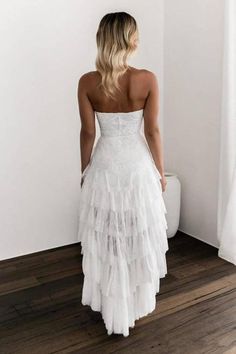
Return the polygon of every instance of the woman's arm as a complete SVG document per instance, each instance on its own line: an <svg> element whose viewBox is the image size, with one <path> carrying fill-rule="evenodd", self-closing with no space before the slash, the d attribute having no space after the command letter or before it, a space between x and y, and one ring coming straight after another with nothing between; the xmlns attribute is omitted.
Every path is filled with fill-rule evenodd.
<svg viewBox="0 0 236 354"><path fill-rule="evenodd" d="M89 76L88 74L84 74L79 80L77 93L78 99L79 108L81 124L80 137L80 142L81 164L81 173L83 173L88 164L89 164L95 139L96 135L95 117L93 108L91 104L88 96Z"/></svg>
<svg viewBox="0 0 236 354"><path fill-rule="evenodd" d="M158 122L159 106L159 91L158 82L156 77L154 73L148 72L149 93L146 102L144 110L144 133L154 161L157 168L162 178L161 177L162 188L164 192L166 184L166 179L164 174L164 170L163 151L162 142L160 130Z"/></svg>

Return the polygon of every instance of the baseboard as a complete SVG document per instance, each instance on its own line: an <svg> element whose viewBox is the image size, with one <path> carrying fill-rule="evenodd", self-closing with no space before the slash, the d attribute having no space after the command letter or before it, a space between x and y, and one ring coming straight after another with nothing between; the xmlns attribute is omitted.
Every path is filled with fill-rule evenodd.
<svg viewBox="0 0 236 354"><path fill-rule="evenodd" d="M185 232L179 228L178 229L178 230L186 235L193 237L198 240L205 243L218 249L219 249L219 247L211 243L206 241L206 240L201 239L201 238L191 234Z"/></svg>

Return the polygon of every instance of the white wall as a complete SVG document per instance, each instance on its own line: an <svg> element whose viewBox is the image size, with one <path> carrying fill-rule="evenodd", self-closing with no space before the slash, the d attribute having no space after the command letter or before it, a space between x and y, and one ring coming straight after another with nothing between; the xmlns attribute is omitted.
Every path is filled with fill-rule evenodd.
<svg viewBox="0 0 236 354"><path fill-rule="evenodd" d="M77 242L77 228L78 200L80 185L79 119L76 95L78 78L85 72L95 69L94 64L96 52L95 35L99 21L105 13L113 11L127 11L136 17L140 30L140 49L134 58L133 65L155 71L158 77L162 96L163 53L162 49L163 33L163 0L150 0L144 4L133 0L126 1L102 0L84 1L72 0L42 1L13 0L0 3L0 33L1 38L0 55L1 60L0 71L1 124L0 129L1 134L0 207L0 260Z"/></svg>
<svg viewBox="0 0 236 354"><path fill-rule="evenodd" d="M217 196L219 153L219 141L220 133L219 129L222 79L222 44L223 22L223 10L224 2L220 0L165 0L164 29L164 140L165 162L166 171L177 173L181 182L182 192L180 225L179 229L214 246L218 247L218 243L216 230L217 224Z"/></svg>

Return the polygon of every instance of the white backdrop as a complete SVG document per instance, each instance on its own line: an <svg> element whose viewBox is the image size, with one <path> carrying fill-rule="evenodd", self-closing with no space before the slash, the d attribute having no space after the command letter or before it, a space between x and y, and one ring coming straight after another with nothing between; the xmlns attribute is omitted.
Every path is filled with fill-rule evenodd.
<svg viewBox="0 0 236 354"><path fill-rule="evenodd" d="M1 145L0 194L0 260L77 242L77 228L78 198L80 185L79 118L76 94L78 78L85 72L93 70L96 53L95 35L99 21L105 13L115 11L128 11L137 19L140 31L140 48L130 64L155 71L158 76L161 96L160 115L161 124L164 128L163 140L166 171L173 171L179 175L182 186L180 230L217 247L221 236L217 237L217 210L219 179L220 133L222 88L223 18L224 3L220 0L183 0L176 2L172 0L162 0L150 0L144 4L136 1L100 0L89 1L75 0L46 1L12 0L0 3L0 100L0 141Z"/></svg>
<svg viewBox="0 0 236 354"><path fill-rule="evenodd" d="M95 69L94 64L96 52L95 34L100 20L105 13L115 11L128 11L137 19L140 31L140 48L131 64L154 71L158 76L162 100L163 72L163 0L150 0L144 4L133 0L102 0L85 1L79 0L57 0L48 1L12 0L0 2L0 61L0 87L1 109L0 138L1 145L0 194L0 260L77 242L77 227L78 197L80 185L79 118L76 95L78 78L85 72ZM160 117L162 117L162 103Z"/></svg>

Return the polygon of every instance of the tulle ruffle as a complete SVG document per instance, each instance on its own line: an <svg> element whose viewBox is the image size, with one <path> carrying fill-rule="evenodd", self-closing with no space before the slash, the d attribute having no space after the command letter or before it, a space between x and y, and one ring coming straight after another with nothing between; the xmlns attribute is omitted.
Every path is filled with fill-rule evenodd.
<svg viewBox="0 0 236 354"><path fill-rule="evenodd" d="M156 305L155 295L160 291L160 278L166 277L167 267L165 254L168 249L167 233L166 209L162 195L160 180L161 176L155 166L149 165L145 168L132 170L122 174L122 178L108 170L100 169L92 165L87 170L81 191L79 213L79 224L78 239L81 243L83 257L82 266L84 277L82 296L82 304L91 306L92 310L101 312L108 334L115 333L121 333L125 336L129 336L129 328L134 326L134 321L153 311Z"/></svg>

